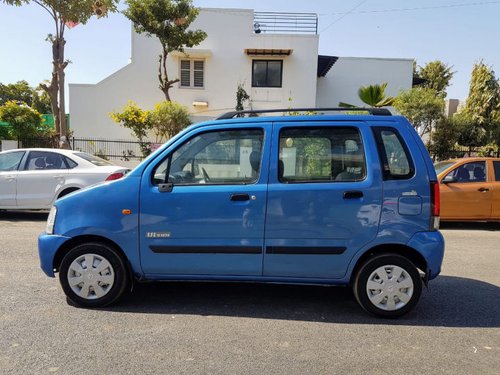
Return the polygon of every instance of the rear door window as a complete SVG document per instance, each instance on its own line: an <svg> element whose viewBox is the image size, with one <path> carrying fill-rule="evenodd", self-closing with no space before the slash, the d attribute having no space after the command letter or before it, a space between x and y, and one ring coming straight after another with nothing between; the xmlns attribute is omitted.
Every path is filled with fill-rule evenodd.
<svg viewBox="0 0 500 375"><path fill-rule="evenodd" d="M302 128L285 128L280 133L278 169L278 178L280 182L289 183L358 181L364 180L366 176L366 166L364 150L361 136L358 129L353 127L332 127L326 128L304 127Z"/></svg>
<svg viewBox="0 0 500 375"><path fill-rule="evenodd" d="M38 151L31 151L28 156L28 160L25 166L25 170L46 170L63 169L67 169L64 156L60 154L52 152Z"/></svg>
<svg viewBox="0 0 500 375"><path fill-rule="evenodd" d="M493 163L495 175L495 181L500 181L500 161L494 161Z"/></svg>

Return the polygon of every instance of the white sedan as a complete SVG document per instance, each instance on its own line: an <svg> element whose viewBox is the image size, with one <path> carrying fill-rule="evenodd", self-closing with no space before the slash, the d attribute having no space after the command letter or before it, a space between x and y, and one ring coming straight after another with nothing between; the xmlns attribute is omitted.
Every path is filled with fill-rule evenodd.
<svg viewBox="0 0 500 375"><path fill-rule="evenodd" d="M114 165L105 160L83 152L78 151L55 149L18 149L0 152L0 209L49 209L56 199L85 187L106 181L118 179L125 175L130 169Z"/></svg>

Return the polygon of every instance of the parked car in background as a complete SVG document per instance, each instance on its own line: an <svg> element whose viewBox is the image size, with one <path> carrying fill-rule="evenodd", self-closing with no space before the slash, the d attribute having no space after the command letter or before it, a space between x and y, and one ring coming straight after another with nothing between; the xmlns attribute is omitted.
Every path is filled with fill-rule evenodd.
<svg viewBox="0 0 500 375"><path fill-rule="evenodd" d="M55 149L18 149L0 152L0 209L50 209L55 200L75 191L94 184L121 178L127 173L129 169L115 165L101 158L79 151Z"/></svg>
<svg viewBox="0 0 500 375"><path fill-rule="evenodd" d="M500 221L500 158L475 157L443 161L435 164L435 168L440 183L441 211L441 220L471 221L475 220L482 221Z"/></svg>
<svg viewBox="0 0 500 375"><path fill-rule="evenodd" d="M396 317L405 314L416 305L422 290L422 277L425 284L440 273L445 241L439 231L439 183L427 150L410 123L401 116L391 116L387 110L367 109L372 115L327 115L232 118L241 114L230 113L215 121L192 125L152 154L124 178L113 183L99 185L60 199L54 204L48 217L46 230L39 238L39 254L43 271L52 278L57 271L64 291L73 304L88 307L105 306L117 300L134 280L205 280L336 285L350 286L360 305L369 312L382 317ZM310 109L322 113L324 109Z"/></svg>

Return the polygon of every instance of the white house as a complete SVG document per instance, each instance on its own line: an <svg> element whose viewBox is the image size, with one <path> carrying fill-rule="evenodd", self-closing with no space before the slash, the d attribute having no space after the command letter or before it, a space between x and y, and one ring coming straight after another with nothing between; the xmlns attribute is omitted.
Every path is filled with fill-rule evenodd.
<svg viewBox="0 0 500 375"><path fill-rule="evenodd" d="M388 82L387 95L396 95L400 90L411 88L413 59L392 59L348 58L318 55L317 15L311 14L263 13L243 9L202 9L192 28L204 30L208 36L201 44L182 53L173 53L169 55L167 66L170 78L180 78L180 82L170 90L172 99L188 107L195 121L213 118L228 111L235 110L237 85L242 84L251 98L248 107L259 109L299 107L336 107L340 101L361 105L357 93L360 86ZM114 139L131 139L130 131L113 122L109 116L109 112L120 111L131 99L143 108L149 109L165 98L158 86L158 57L162 47L157 39L139 35L132 31L131 61L128 65L96 84L69 84L71 126L75 136Z"/></svg>

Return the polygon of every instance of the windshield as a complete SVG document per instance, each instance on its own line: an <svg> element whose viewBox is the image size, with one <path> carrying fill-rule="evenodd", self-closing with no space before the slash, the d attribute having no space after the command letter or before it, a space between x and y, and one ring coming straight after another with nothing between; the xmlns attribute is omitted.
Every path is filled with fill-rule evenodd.
<svg viewBox="0 0 500 375"><path fill-rule="evenodd" d="M442 161L444 162L439 162L434 164L434 169L435 167L436 174L439 174L452 165L456 163L455 161Z"/></svg>
<svg viewBox="0 0 500 375"><path fill-rule="evenodd" d="M97 166L106 166L115 165L110 162L106 160L96 156L81 152L79 153L75 153L75 155Z"/></svg>

